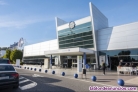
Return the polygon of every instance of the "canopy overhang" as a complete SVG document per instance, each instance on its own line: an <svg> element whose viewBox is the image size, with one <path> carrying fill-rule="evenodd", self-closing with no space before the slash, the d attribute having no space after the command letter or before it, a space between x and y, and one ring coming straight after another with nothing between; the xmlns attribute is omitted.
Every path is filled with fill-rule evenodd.
<svg viewBox="0 0 138 92"><path fill-rule="evenodd" d="M69 48L67 49L60 49L56 50L44 51L44 54L47 55L83 55L83 53L90 54L94 54L94 51L92 50L81 48Z"/></svg>

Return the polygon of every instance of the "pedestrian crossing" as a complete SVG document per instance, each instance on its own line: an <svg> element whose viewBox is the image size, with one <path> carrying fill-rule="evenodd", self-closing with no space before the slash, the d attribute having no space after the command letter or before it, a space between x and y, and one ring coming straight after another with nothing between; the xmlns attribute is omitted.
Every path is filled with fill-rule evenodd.
<svg viewBox="0 0 138 92"><path fill-rule="evenodd" d="M31 80L21 76L19 78L19 88L22 90L30 89L38 85L37 84L37 83Z"/></svg>

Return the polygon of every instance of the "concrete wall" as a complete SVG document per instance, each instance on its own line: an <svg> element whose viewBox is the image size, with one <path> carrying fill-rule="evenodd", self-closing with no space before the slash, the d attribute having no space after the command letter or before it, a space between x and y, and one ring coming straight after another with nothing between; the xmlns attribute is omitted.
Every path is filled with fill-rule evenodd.
<svg viewBox="0 0 138 92"><path fill-rule="evenodd" d="M138 48L138 25L137 27L138 23L138 22L134 22L134 23L127 24L113 27L108 28L100 30L99 30L97 35L98 39L97 43L98 45L98 50L112 50L121 49L125 49Z"/></svg>
<svg viewBox="0 0 138 92"><path fill-rule="evenodd" d="M24 57L27 56L37 56L44 55L44 51L57 50L58 48L58 44L57 39L53 40L52 40L38 43L30 45L28 45L24 47L24 51L23 55Z"/></svg>

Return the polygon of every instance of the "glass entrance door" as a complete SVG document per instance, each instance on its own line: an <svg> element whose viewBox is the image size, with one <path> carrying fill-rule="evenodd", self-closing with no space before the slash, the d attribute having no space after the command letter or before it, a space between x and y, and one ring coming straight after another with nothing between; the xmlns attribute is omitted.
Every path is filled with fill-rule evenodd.
<svg viewBox="0 0 138 92"><path fill-rule="evenodd" d="M68 59L67 63L67 67L70 68L72 67L72 59Z"/></svg>
<svg viewBox="0 0 138 92"><path fill-rule="evenodd" d="M72 68L77 68L77 59L72 59Z"/></svg>

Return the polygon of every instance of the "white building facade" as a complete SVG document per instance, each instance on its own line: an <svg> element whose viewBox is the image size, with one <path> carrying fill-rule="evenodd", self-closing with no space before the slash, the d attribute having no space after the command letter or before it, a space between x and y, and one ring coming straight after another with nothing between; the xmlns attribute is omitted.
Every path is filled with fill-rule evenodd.
<svg viewBox="0 0 138 92"><path fill-rule="evenodd" d="M0 50L0 58L4 56L6 54L6 50Z"/></svg>
<svg viewBox="0 0 138 92"><path fill-rule="evenodd" d="M55 17L56 25L57 39L52 40L38 43L30 45L25 46L23 55L24 61L27 64L38 64L42 61L46 67L46 68L50 68L53 66L60 66L63 68L77 68L78 72L82 70L82 67L86 68L88 67L84 65L94 66L95 64L96 68L100 68L101 60L105 61L108 66L111 70L115 70L117 65L118 65L120 60L123 60L125 64L126 63L130 63L132 62L137 64L138 60L138 30L138 22L122 25L113 27L109 27L108 24L108 19L90 2L89 4L90 16L74 21L69 22L69 23L59 18Z"/></svg>

